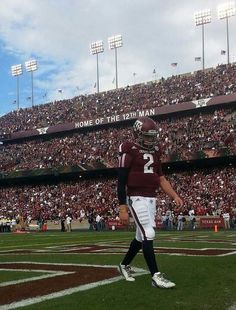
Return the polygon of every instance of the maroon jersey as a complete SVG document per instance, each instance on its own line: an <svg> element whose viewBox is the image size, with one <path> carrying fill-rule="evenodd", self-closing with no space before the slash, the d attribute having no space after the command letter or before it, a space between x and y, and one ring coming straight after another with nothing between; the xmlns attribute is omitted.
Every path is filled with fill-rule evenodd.
<svg viewBox="0 0 236 310"><path fill-rule="evenodd" d="M159 177L163 175L161 165L160 156L160 152L157 147L152 150L148 150L143 148L139 145L132 142L126 141L120 145L119 150L120 157L119 158L119 168L128 168L129 170L127 184L127 196L135 196L156 197L156 190L159 186Z"/></svg>

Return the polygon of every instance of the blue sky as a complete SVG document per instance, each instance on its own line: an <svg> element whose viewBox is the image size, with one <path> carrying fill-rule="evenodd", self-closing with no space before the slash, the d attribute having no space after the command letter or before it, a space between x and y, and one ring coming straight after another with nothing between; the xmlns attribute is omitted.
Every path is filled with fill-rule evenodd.
<svg viewBox="0 0 236 310"><path fill-rule="evenodd" d="M113 82L115 75L114 51L108 50L107 38L118 33L123 35L123 47L118 50L118 74L119 86L123 87L131 84L148 81L165 76L193 71L201 68L201 62L195 62L193 58L201 56L201 28L195 26L193 16L195 12L205 9L212 9L212 23L205 26L205 59L206 67L211 67L226 62L226 56L219 55L221 50L226 50L226 28L225 21L217 19L217 6L225 1L211 0L182 1L170 0L163 1L159 0L102 0L0 0L0 115L6 114L17 107L13 103L16 99L16 78L11 76L11 65L23 64L30 59L36 59L38 63L38 69L34 74L34 83L35 105L64 98L70 98L80 94L87 94L97 91L94 87L96 80L96 56L89 54L89 43L99 40L104 40L104 53L99 55L100 91L111 89L115 87ZM19 77L20 91L20 108L31 107L31 101L26 99L31 96L31 78L29 73L23 70L23 74ZM236 61L236 15L230 19L230 53L231 61ZM170 64L177 61L178 66L174 68ZM152 74L155 67L156 75ZM57 89L62 89L61 94Z"/></svg>

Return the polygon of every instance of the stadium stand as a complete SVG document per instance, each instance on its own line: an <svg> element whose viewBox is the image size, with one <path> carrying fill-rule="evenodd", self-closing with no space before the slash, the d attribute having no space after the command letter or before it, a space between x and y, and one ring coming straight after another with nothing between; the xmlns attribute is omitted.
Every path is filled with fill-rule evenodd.
<svg viewBox="0 0 236 310"><path fill-rule="evenodd" d="M169 106L200 99L216 97L222 95L228 95L236 92L236 63L229 65L222 65L203 71L198 71L192 74L185 74L170 77L166 79L162 78L158 81L130 86L112 91L89 95L83 95L67 100L62 100L41 105L26 109L22 109L7 114L0 119L0 136L10 134L13 132L30 130L67 123L77 122L112 115L119 115L139 109L148 109L158 107Z"/></svg>
<svg viewBox="0 0 236 310"><path fill-rule="evenodd" d="M12 112L0 118L1 137L0 154L0 225L22 216L29 224L33 219L42 224L46 221L60 221L69 214L73 219L93 219L100 214L103 220L116 219L118 215L116 193L116 174L118 145L123 141L132 137L132 129L133 119L138 115L132 112L155 108L151 116L158 122L160 147L165 170L171 182L185 202L184 208L177 210L162 193L158 194L158 217L174 215L175 220L180 213L188 217L192 209L196 216L221 216L228 211L232 220L236 216L236 204L235 158L236 154L235 138L236 100L236 65L232 64L197 72L132 86L108 92L79 97ZM100 118L125 114L130 116L126 118L111 117L106 124L86 123L91 118ZM82 122L83 126L74 124Z"/></svg>
<svg viewBox="0 0 236 310"><path fill-rule="evenodd" d="M15 217L19 214L26 218L36 219L40 216L46 220L58 220L62 214L70 213L74 219L80 218L80 209L84 210L87 217L92 213L99 213L104 216L114 218L118 215L116 193L116 179L103 177L95 180L86 180L63 182L45 185L45 184L18 186L3 188L0 189L0 214L6 217ZM226 210L232 212L236 211L235 200L236 202L236 184L235 180L236 170L232 165L224 168L203 169L192 171L173 173L167 176L170 181L184 199L184 208L180 210L175 209L175 214L182 212L187 215L189 210L193 208L196 215L219 215ZM158 195L158 207L159 214L168 210L174 210L172 203L161 191Z"/></svg>
<svg viewBox="0 0 236 310"><path fill-rule="evenodd" d="M126 127L118 128L110 127L106 129L89 131L81 134L76 133L63 137L51 138L45 141L45 138L34 140L9 143L0 147L0 170L5 172L17 170L23 170L49 168L56 168L60 166L66 166L87 165L93 167L99 162L103 162L106 167L116 167L117 153L117 147L123 140L132 136L132 127ZM230 147L230 141L225 145L226 139L233 133L236 116L236 112L232 108L216 110L212 113L204 114L200 113L186 117L171 117L159 122L159 141L162 141L163 159L164 162L172 161L174 158L180 160L190 160L197 156L199 152L203 152L202 156L209 158L219 156L220 150L224 150L230 155L236 155L234 147Z"/></svg>

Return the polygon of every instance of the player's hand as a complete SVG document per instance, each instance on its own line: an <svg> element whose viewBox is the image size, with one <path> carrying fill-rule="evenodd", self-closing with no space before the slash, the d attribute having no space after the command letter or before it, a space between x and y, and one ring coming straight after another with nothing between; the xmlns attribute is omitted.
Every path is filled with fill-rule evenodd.
<svg viewBox="0 0 236 310"><path fill-rule="evenodd" d="M177 195L174 197L174 201L177 206L181 206L182 208L183 204L183 200Z"/></svg>
<svg viewBox="0 0 236 310"><path fill-rule="evenodd" d="M129 222L128 207L125 203L124 205L120 205L119 208L119 214L120 222L125 225L128 225Z"/></svg>

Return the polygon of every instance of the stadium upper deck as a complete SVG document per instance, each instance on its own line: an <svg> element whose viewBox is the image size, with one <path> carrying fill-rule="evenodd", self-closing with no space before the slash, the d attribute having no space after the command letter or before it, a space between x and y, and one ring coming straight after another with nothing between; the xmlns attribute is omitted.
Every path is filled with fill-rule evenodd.
<svg viewBox="0 0 236 310"><path fill-rule="evenodd" d="M125 116L127 113L127 118L136 118L135 111L155 109L154 114L161 112L158 108L169 107L165 112L166 113L173 111L172 107L185 102L192 103L188 108L195 108L200 104L206 105L209 99L218 97L222 95L230 95L236 93L236 64L230 65L223 65L203 71L198 71L193 74L186 74L174 76L145 84L141 84L102 93L76 97L69 99L37 106L30 108L12 112L0 118L0 136L11 134L14 132L33 130L38 134L47 133L48 127L66 124L73 124L72 129L81 125L86 126L91 124L94 125L94 120L106 118L110 121L116 121L118 116ZM229 98L234 106L236 95ZM60 126L53 129L60 131ZM153 110L149 111L153 116ZM197 101L194 105L193 101Z"/></svg>
<svg viewBox="0 0 236 310"><path fill-rule="evenodd" d="M125 139L132 139L132 126L119 128L111 127L103 129L98 129L81 133L74 133L66 136L45 138L21 141L15 141L15 143L8 143L0 147L0 171L9 172L13 171L52 168L57 168L65 166L86 166L91 169L95 169L99 161L103 163L105 167L117 167L117 159L118 145ZM236 150L233 140L234 129L236 122L236 111L229 109L220 109L210 113L204 114L199 113L192 116L168 118L158 123L159 131L159 135L157 142L160 146L162 150L162 161L166 162L196 159L198 157L206 158L230 155L236 155Z"/></svg>

